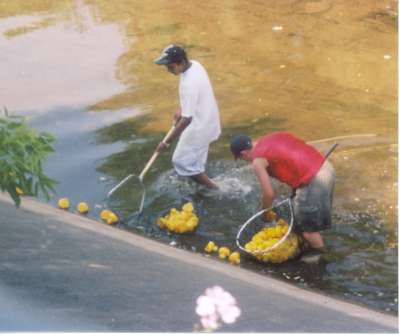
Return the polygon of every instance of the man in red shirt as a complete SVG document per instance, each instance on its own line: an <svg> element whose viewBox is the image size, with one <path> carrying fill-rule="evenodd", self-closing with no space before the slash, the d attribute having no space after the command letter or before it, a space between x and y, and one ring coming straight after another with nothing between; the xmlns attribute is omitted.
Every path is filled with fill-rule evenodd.
<svg viewBox="0 0 400 335"><path fill-rule="evenodd" d="M324 252L324 242L320 231L331 228L331 213L333 194L335 182L335 172L331 164L313 147L307 144L302 140L286 132L275 132L260 138L257 142L252 142L251 138L246 135L239 135L234 137L231 142L231 151L235 158L251 162L255 173L261 186L263 208L271 208L275 193L270 178L272 177L290 186L293 190L293 204L295 224L294 228L296 232L301 234L311 249L320 252ZM270 218L270 212L266 213L266 220Z"/></svg>

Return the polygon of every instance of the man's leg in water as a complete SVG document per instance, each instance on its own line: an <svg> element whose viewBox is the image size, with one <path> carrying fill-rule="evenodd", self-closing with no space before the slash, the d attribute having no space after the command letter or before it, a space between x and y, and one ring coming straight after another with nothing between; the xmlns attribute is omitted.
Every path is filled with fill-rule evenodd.
<svg viewBox="0 0 400 335"><path fill-rule="evenodd" d="M208 188L212 189L216 189L218 188L216 184L204 173L202 173L195 175L189 177L192 179L196 182L207 187Z"/></svg>
<svg viewBox="0 0 400 335"><path fill-rule="evenodd" d="M324 243L322 235L318 232L303 232L302 235L305 241L303 248L302 255L300 261L307 263L319 263L323 256L322 256L326 251L324 247Z"/></svg>
<svg viewBox="0 0 400 335"><path fill-rule="evenodd" d="M315 249L320 251L324 250L324 243L322 235L318 232L302 232L302 235L304 239L307 243L310 248Z"/></svg>

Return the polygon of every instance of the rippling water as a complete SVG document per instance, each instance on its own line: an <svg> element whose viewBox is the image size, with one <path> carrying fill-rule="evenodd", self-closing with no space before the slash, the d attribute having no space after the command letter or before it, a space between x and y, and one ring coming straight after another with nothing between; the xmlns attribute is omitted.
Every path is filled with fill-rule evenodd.
<svg viewBox="0 0 400 335"><path fill-rule="evenodd" d="M135 213L139 205L138 188L135 182L128 183L114 196L120 200L111 200L110 204L125 220L126 229L149 236L184 249L205 254L204 248L208 241L212 240L220 246L227 246L233 250L237 248L235 241L238 230L243 223L259 209L257 205L260 195L257 181L248 166L239 165L232 161L221 160L210 164L210 173L221 188L217 191L210 191L176 175L173 171L164 172L146 187L147 191L145 211L139 218ZM352 212L335 211L332 229L324 234L329 252L322 264L305 264L294 260L281 265L265 265L245 256L241 266L263 273L266 273L296 284L369 305L370 307L389 311L397 311L397 296L395 292L398 280L393 271L397 268L397 246L393 242L391 230L387 230L378 217L371 215L366 212ZM159 217L166 214L173 207L179 208L187 201L192 201L195 205L196 212L200 219L200 224L195 233L184 235L171 234L160 228L155 224ZM287 187L275 182L275 187L281 191L282 199L289 194Z"/></svg>
<svg viewBox="0 0 400 335"><path fill-rule="evenodd" d="M68 196L74 204L86 200L92 209L88 216L98 219L101 208L109 206L118 211L125 221L120 227L199 253L210 239L233 248L238 227L258 209L259 188L250 168L232 161L227 145L233 134L246 132L255 137L277 130L288 130L308 141L339 137L339 147L330 158L338 172L334 204L334 227L324 234L329 251L325 264L309 265L293 261L277 266L261 264L249 258L243 259L241 266L303 286L345 298L388 312L397 313L398 282L397 205L397 1L381 0L303 0L240 1L207 1L198 6L196 1L146 1L68 0L46 1L22 0L0 1L0 70L2 77L0 88L0 103L13 113L26 116L33 127L53 133L57 137L56 152L46 163L45 172L58 181L57 194L50 202L55 205L59 197ZM223 135L211 148L208 171L220 186L219 192L209 192L175 175L171 169L171 152L161 155L145 178L147 194L145 211L140 218L134 215L142 190L131 180L108 201L105 197L110 188L129 173L139 173L168 128L177 105L177 79L152 62L162 48L172 42L184 44L191 57L203 63L209 72L221 112ZM193 201L201 223L195 233L183 236L169 234L155 226L156 219L174 206L180 206L187 200ZM322 152L334 141L323 141L315 144ZM290 191L277 183L282 198Z"/></svg>

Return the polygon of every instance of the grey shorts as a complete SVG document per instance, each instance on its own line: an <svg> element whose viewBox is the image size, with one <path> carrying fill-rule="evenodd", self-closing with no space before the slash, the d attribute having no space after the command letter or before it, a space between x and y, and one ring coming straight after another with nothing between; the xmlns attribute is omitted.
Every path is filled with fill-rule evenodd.
<svg viewBox="0 0 400 335"><path fill-rule="evenodd" d="M327 229L331 227L331 212L335 180L335 171L331 164L327 161L325 161L318 173L311 181L308 185L297 189L293 198L294 221L294 230L297 232L316 232Z"/></svg>

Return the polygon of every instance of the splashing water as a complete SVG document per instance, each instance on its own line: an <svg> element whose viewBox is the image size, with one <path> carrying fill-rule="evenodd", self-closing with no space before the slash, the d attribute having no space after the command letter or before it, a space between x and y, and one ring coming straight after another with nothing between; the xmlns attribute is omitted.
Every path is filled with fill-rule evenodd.
<svg viewBox="0 0 400 335"><path fill-rule="evenodd" d="M248 165L238 167L234 163L227 161L216 161L211 163L209 167L211 178L218 186L218 190L209 190L185 177L180 177L172 170L165 172L158 177L151 187L151 192L164 195L171 196L177 199L189 198L199 193L207 197L215 198L221 200L224 198L231 199L238 199L246 196L253 191L258 188L257 182L252 174Z"/></svg>
<svg viewBox="0 0 400 335"><path fill-rule="evenodd" d="M217 176L212 179L218 185L221 196L231 198L239 198L248 194L252 191L257 187L254 177L251 173L249 165L238 167L232 166L232 164L221 162L216 162L215 166L212 166L212 169L216 171Z"/></svg>

